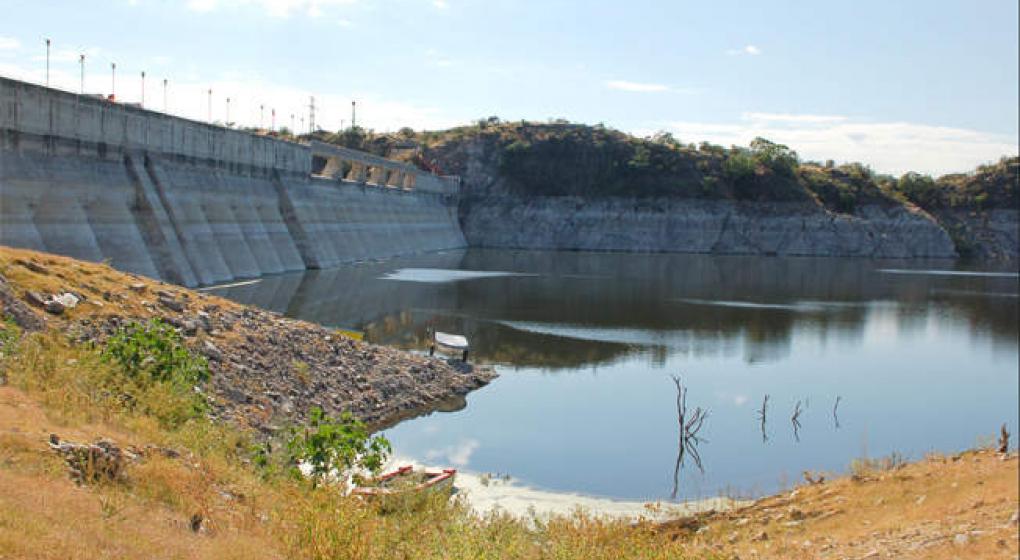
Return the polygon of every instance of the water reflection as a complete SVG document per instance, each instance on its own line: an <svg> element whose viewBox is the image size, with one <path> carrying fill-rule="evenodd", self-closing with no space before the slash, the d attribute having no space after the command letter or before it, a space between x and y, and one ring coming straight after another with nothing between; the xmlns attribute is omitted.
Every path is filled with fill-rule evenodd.
<svg viewBox="0 0 1020 560"><path fill-rule="evenodd" d="M949 263L823 259L570 253L468 250L365 263L337 269L268 277L256 283L214 290L221 295L322 324L363 331L369 341L424 351L429 328L468 335L474 360L498 364L501 378L447 408L453 410L405 422L386 432L401 455L446 463L478 472L507 472L532 487L631 499L669 499L678 449L674 395L669 389L669 372L685 371L684 381L712 416L701 436L713 442L702 460L704 468L677 473L677 499L711 496L728 487L752 494L779 489L792 472L845 469L853 458L899 452L916 457L931 449L953 450L973 445L976 438L1017 417L1017 291L1015 270L974 271ZM922 269L922 273L890 273L881 271ZM934 274L930 271L961 271L969 274ZM960 410L952 419L939 411Z"/></svg>
<svg viewBox="0 0 1020 560"><path fill-rule="evenodd" d="M333 269L268 277L256 283L214 290L226 297L323 324L364 331L368 340L403 348L424 349L429 325L441 331L465 333L472 341L477 361L558 371L607 364L633 354L643 355L661 366L668 354L679 353L694 356L742 357L748 363L776 362L789 357L794 333L827 342L860 343L867 320L893 321L900 332L920 331L934 312L951 321L964 322L972 333L1009 352L1015 345L1017 334L1015 272L944 271L945 263L907 263L924 268L918 272L866 260L568 253L469 250L440 253Z"/></svg>

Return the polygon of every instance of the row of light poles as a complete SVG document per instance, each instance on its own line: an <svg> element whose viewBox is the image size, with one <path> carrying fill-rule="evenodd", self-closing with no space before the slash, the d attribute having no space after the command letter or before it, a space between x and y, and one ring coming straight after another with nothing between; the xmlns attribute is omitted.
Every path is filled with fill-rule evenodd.
<svg viewBox="0 0 1020 560"><path fill-rule="evenodd" d="M45 86L50 88L50 68L51 38L45 38L46 51L45 74ZM79 54L80 77L80 94L85 95L85 66L86 56L83 52ZM111 101L115 100L116 76L116 62L111 62L111 93L109 98ZM165 77L162 81L163 93L163 112L168 113L168 88L169 80ZM145 84L146 72L141 70L141 96L140 103L141 107L145 108ZM212 124L212 101L213 91L210 87L207 91L208 99L208 108L207 121ZM226 97L225 125L230 123L230 109L231 97ZM259 129L264 128L265 105L260 103ZM271 108L271 130L275 132L276 128L276 108ZM295 113L290 113L290 129L293 134L296 130ZM352 114L351 118L352 128L356 126L355 114L356 102L352 100ZM312 115L309 120L309 127L314 121L314 96L311 105ZM303 129L305 125L305 116L300 116Z"/></svg>

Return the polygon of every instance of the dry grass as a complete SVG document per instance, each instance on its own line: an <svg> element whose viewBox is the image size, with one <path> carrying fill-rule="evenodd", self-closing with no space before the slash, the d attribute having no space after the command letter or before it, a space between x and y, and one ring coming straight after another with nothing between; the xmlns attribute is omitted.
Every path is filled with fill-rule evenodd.
<svg viewBox="0 0 1020 560"><path fill-rule="evenodd" d="M800 488L761 500L740 511L704 515L659 526L604 519L583 514L533 521L497 514L477 518L462 503L433 498L380 513L379 509L333 491L281 477L268 477L249 464L248 437L241 429L200 418L169 429L148 413L178 397L165 386L129 387L144 407L126 407L117 397L129 381L120 370L100 359L97 350L76 346L56 331L28 336L0 359L0 375L10 386L0 387L0 558L520 558L524 559L707 558L860 558L876 550L887 556L910 558L1016 558L1018 550L1017 527L1008 521L1019 505L1016 453L1005 459L987 450L946 457L937 455L904 466L898 461L858 463L855 477ZM52 292L71 289L99 294L106 306L82 305L71 313L113 313L146 316L121 275L105 267L37 253L0 249L0 270L14 285ZM180 458L155 455L128 466L126 481L78 488L68 477L62 460L47 448L50 432L79 443L107 437L123 447L151 444L180 451ZM175 287L190 303L236 305ZM14 262L27 257L49 268L49 274L39 274ZM148 291L166 288L157 282L140 279ZM201 530L192 531L192 520L201 517ZM953 543L959 534L967 534L966 543Z"/></svg>
<svg viewBox="0 0 1020 560"><path fill-rule="evenodd" d="M267 479L247 462L247 437L237 430L199 418L173 430L139 411L149 407L119 407L115 383L124 382L114 367L98 358L97 351L73 345L57 332L30 335L0 363L11 385L0 390L0 557L37 558L98 557L292 558L684 558L684 544L663 539L647 529L639 530L622 521L596 519L585 515L553 519L535 529L520 519L495 514L479 520L462 502L450 502L439 496L396 507L389 503L386 512L328 488L313 489L308 484L283 478ZM122 447L157 445L182 452L177 459L154 454L128 467L126 481L79 488L69 479L61 459L47 449L47 442L50 432L79 443L107 437ZM156 387L138 398L155 401L173 398ZM189 520L201 516L201 532L192 532Z"/></svg>

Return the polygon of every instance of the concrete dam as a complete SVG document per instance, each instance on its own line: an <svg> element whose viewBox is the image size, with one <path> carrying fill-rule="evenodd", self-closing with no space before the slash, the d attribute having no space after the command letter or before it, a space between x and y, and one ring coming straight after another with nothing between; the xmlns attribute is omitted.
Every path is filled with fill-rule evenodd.
<svg viewBox="0 0 1020 560"><path fill-rule="evenodd" d="M318 142L296 143L199 122L0 77L0 244L49 252L91 261L107 261L115 268L190 287L215 284L293 270L329 268L344 262L467 247L458 222L459 178L432 175L410 165Z"/></svg>

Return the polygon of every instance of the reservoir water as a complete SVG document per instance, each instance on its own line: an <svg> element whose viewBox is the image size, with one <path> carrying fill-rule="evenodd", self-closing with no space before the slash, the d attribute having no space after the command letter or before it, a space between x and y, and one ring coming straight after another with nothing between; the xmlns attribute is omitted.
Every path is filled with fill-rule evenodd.
<svg viewBox="0 0 1020 560"><path fill-rule="evenodd" d="M687 255L509 251L472 249L359 264L334 269L268 277L253 283L212 290L219 295L325 325L363 331L367 341L424 352L428 327L466 335L472 343L471 361L495 365L501 377L444 411L405 421L385 432L399 456L479 473L508 474L520 483L541 489L632 500L689 500L720 495L744 497L775 491L800 481L803 471L845 473L854 459L898 454L913 460L933 451L950 453L990 441L1002 423L1017 434L1018 400L1018 281L1016 269L966 266L947 262ZM702 469L687 454L673 499L678 440L676 389L670 376L679 376L688 391L687 406L708 411L697 450ZM791 421L799 402L798 429ZM759 415L766 394L765 425Z"/></svg>

